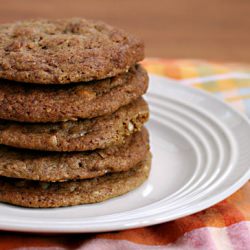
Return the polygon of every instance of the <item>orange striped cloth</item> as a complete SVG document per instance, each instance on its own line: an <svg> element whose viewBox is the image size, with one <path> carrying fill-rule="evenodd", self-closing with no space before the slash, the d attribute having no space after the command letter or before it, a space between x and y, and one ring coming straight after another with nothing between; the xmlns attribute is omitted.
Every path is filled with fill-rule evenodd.
<svg viewBox="0 0 250 250"><path fill-rule="evenodd" d="M135 250L152 249L216 249L250 249L250 181L244 187L225 200L201 212L170 222L148 227L136 229L115 232L95 234L53 235L41 235L1 232L0 239L0 249L87 249L107 249L111 250L116 249L131 249ZM172 78L179 79L180 84L186 84L209 91L219 96L230 103L234 107L250 116L250 66L239 64L225 64L196 60L177 60L147 59L143 63L150 73L159 74Z"/></svg>

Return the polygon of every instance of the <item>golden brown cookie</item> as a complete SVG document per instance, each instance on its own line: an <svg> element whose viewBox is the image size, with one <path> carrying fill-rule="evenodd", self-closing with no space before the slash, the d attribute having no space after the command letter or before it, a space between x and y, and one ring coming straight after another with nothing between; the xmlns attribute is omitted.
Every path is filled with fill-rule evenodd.
<svg viewBox="0 0 250 250"><path fill-rule="evenodd" d="M150 170L151 160L149 152L147 158L128 171L109 174L99 177L91 179L55 183L32 181L0 177L0 201L16 205L27 207L44 207L42 208L56 207L69 206L90 203L96 203L124 194L138 187L148 178Z"/></svg>
<svg viewBox="0 0 250 250"><path fill-rule="evenodd" d="M148 136L146 129L144 129L140 132L138 132L129 137L127 137L124 144L107 148L107 149L83 152L58 153L54 152L43 152L27 150L16 149L4 146L0 146L0 175L9 177L45 181L63 181L71 179L80 179L91 178L103 175L107 173L127 170L134 166L144 159L149 149Z"/></svg>
<svg viewBox="0 0 250 250"><path fill-rule="evenodd" d="M4 121L5 120L0 121L0 144L21 148L50 151L80 151L93 150L99 148L104 148L122 143L126 137L135 132L140 130L144 123L147 121L149 114L147 103L141 98L136 100L136 101L121 108L112 114L100 117L75 121L71 121L58 123L24 123Z"/></svg>
<svg viewBox="0 0 250 250"><path fill-rule="evenodd" d="M0 78L29 83L48 84L61 84L73 82L79 82L105 78L114 76L127 71L133 65L137 62L142 60L144 56L144 46L142 41L123 31L98 21L87 20L80 18L72 18L68 19L48 20L36 20L24 21L0 25Z"/></svg>
<svg viewBox="0 0 250 250"><path fill-rule="evenodd" d="M113 113L122 106L126 105L135 100L147 91L148 84L148 77L146 72L141 66L137 65L128 72L108 79L84 83L73 84L64 86L54 85L30 85L11 82L6 80L0 79L0 118L10 120L25 122L54 122L72 120L76 120L79 118L90 118Z"/></svg>

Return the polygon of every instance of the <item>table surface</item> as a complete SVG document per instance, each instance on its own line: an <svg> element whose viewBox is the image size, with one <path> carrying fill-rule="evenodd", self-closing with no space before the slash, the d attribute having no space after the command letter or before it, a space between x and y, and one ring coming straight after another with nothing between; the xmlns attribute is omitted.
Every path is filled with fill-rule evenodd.
<svg viewBox="0 0 250 250"><path fill-rule="evenodd" d="M112 0L84 0L65 1L59 0L43 0L39 1L27 0L0 0L0 23L29 18L36 18L40 17L53 18L79 16L94 19L99 19L127 30L143 38L146 44L146 56L152 56L170 58L201 58L219 61L227 61L250 62L250 1L246 0L212 0L208 1L196 0L147 0L128 0L124 1Z"/></svg>

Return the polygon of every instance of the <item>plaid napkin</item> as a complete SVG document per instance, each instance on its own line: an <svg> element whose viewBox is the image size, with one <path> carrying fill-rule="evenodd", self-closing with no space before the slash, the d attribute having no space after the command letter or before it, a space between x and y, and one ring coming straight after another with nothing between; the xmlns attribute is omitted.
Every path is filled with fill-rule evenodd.
<svg viewBox="0 0 250 250"><path fill-rule="evenodd" d="M122 249L141 250L198 249L210 250L217 249L230 249L245 250L250 249L250 180L244 187L230 197L214 206L203 211L174 221L143 228L115 232L95 234L51 235L42 235L0 232L0 249L73 249L96 250L94 249L111 250ZM188 85L208 91L228 102L235 108L244 113L250 117L250 66L239 64L226 64L196 60L177 60L147 59L143 63L149 72L165 76L179 80L180 84Z"/></svg>

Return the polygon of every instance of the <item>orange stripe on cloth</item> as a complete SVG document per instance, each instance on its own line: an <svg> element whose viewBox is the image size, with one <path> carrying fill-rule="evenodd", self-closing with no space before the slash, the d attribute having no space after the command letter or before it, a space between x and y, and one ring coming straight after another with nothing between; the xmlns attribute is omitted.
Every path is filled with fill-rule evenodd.
<svg viewBox="0 0 250 250"><path fill-rule="evenodd" d="M248 183L242 188L227 199L227 201L228 203L233 205L242 213L245 218L245 219L250 221L250 181L248 181Z"/></svg>
<svg viewBox="0 0 250 250"><path fill-rule="evenodd" d="M157 74L168 77L176 79L183 79L200 77L205 76L209 76L213 75L222 74L235 71L240 72L245 72L250 73L250 65L244 65L241 68L241 64L230 64L215 62L208 62L203 60L191 59L184 59L173 60L154 58L146 58L142 63L147 70L151 73Z"/></svg>
<svg viewBox="0 0 250 250"><path fill-rule="evenodd" d="M182 79L182 76L180 67L176 62L175 60L156 59L150 58L152 59L145 59L142 63L145 68L151 73L156 74L163 76L167 76L171 78L178 79Z"/></svg>
<svg viewBox="0 0 250 250"><path fill-rule="evenodd" d="M246 219L245 217L237 207L236 205L232 203L228 203L226 199L225 201L221 202L218 204L212 207L217 209L217 213L221 213L220 214L225 226L228 226L244 220ZM217 220L219 218L218 214L213 214L215 215L211 215ZM211 224L213 223L207 223L207 226L216 226ZM208 209L203 212L209 211L211 209ZM218 215L218 218L217 217Z"/></svg>
<svg viewBox="0 0 250 250"><path fill-rule="evenodd" d="M42 234L38 234L20 233L4 232L0 232L0 250L5 249L4 250L21 248L23 249L30 248L34 249L39 248L48 249L46 248L61 249L76 249L81 245L83 244L84 240L89 239L89 235L88 234L78 235L64 235Z"/></svg>
<svg viewBox="0 0 250 250"><path fill-rule="evenodd" d="M184 233L182 229L177 225L175 221L171 221L173 222L163 223L158 225L147 227L141 228L122 231L109 233L105 233L103 234L97 235L97 238L109 239L120 240L127 240L135 243L147 245L164 245L175 241Z"/></svg>
<svg viewBox="0 0 250 250"><path fill-rule="evenodd" d="M135 229L103 234L96 236L99 238L118 240L127 240L135 243L147 245L163 245L174 242L180 237L187 232L191 231L198 228L204 227L206 226L202 219L196 214L192 215L174 221L153 226L143 228Z"/></svg>

